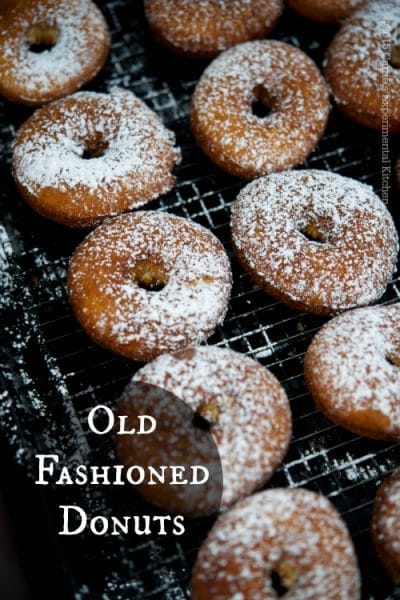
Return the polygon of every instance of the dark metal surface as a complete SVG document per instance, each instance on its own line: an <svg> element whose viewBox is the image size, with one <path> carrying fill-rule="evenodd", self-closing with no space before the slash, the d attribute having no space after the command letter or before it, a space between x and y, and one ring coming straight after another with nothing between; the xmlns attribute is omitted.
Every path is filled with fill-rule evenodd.
<svg viewBox="0 0 400 600"><path fill-rule="evenodd" d="M19 198L10 175L10 143L19 124L31 113L0 102L0 197L2 216L0 227L0 269L2 289L0 313L3 338L0 404L0 426L15 456L28 477L35 478L34 453L58 453L65 464L105 464L113 460L110 439L105 442L87 431L87 413L94 405L102 403L112 406L137 366L94 346L75 322L68 304L65 277L70 254L85 234L66 229L37 217ZM330 424L314 406L305 389L302 372L302 358L311 338L324 320L289 310L253 285L247 275L233 262L235 282L227 320L209 341L250 355L274 371L290 397L294 420L293 440L283 465L269 485L276 486L305 486L329 496L346 520L356 544L363 576L364 597L376 600L400 597L378 564L368 535L371 507L377 484L400 463L399 447L360 438ZM104 71L87 89L105 90L115 85L131 89L162 117L166 125L175 131L183 153L183 162L176 171L179 180L174 190L153 206L193 219L211 229L231 252L228 223L231 202L243 184L223 174L202 156L192 140L187 117L191 93L205 65L179 59L154 46L146 29L139 3L111 0L101 4L112 31L113 41L111 56ZM46 490L42 499L58 555L77 595L86 598L149 598L178 599L190 597L188 586L192 561L210 523L189 524L185 537L99 538L85 534L67 542L55 534L59 525L57 504L77 502L91 514L139 514L149 510L129 491L96 489L89 490L68 489ZM381 183L381 137L353 124L333 111L325 136L305 166L331 170L371 184L379 194ZM312 26L288 13L273 36L304 48L319 64L335 29ZM381 301L388 303L400 301L400 281L397 274ZM390 207L399 224L398 195L393 191ZM393 160L398 149L392 141Z"/></svg>

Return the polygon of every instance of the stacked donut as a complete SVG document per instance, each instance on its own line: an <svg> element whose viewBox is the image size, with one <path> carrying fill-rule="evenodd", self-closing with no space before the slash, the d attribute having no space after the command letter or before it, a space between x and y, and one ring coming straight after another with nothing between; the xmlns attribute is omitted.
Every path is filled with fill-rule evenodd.
<svg viewBox="0 0 400 600"><path fill-rule="evenodd" d="M173 168L182 159L173 134L147 105L128 90L116 89L103 93L76 90L95 76L106 60L110 38L103 16L90 0L6 1L0 13L0 93L8 100L40 107L17 132L13 148L13 174L20 194L40 215L70 227L97 227L78 246L69 265L68 284L71 306L80 324L96 343L126 358L149 363L137 372L123 394L119 407L134 415L136 385L141 382L173 393L206 423L218 449L224 480L220 508L229 511L218 519L199 554L192 579L193 598L276 598L273 581L277 575L286 592L296 598L359 599L360 581L354 549L346 527L328 499L304 490L270 490L245 498L265 486L283 459L291 438L291 413L285 390L272 374L253 359L224 348L199 346L225 321L232 283L231 265L222 243L206 228L186 219L155 210L141 210L174 188ZM189 116L193 135L206 156L230 175L252 181L241 190L232 208L231 230L234 252L240 264L261 288L293 309L334 317L315 337L305 358L305 380L314 400L328 418L358 434L385 440L400 441L400 306L366 307L380 299L396 268L399 240L390 212L368 185L333 173L308 169L289 171L305 161L322 138L329 116L329 90L340 110L361 124L380 130L383 124L379 70L384 59L388 65L387 125L390 132L400 132L399 0L290 1L290 6L301 15L322 22L335 22L346 17L328 51L325 68L328 85L315 63L300 49L278 41L261 39L272 31L283 9L282 0L206 0L200 4L186 0L145 0L146 17L158 43L189 58L217 58L207 67L194 92ZM379 491L373 522L374 540L380 557L396 581L399 577L399 533L384 529L388 518L397 519L398 475ZM389 24L390 52L385 56L375 30L384 18ZM117 444L118 455L128 467L136 450L125 438ZM168 509L170 498L151 495L151 500Z"/></svg>

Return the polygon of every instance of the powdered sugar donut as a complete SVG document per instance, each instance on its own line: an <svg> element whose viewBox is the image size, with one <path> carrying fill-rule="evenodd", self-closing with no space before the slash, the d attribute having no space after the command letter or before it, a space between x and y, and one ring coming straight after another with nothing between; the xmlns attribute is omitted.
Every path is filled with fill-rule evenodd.
<svg viewBox="0 0 400 600"><path fill-rule="evenodd" d="M176 216L154 211L140 212L118 216L106 222L86 237L73 254L68 273L68 285L70 300L77 319L94 341L119 354L135 360L148 361L165 352L176 350L205 340L223 320L227 309L231 286L231 272L228 259L221 243L210 231L195 223Z"/></svg>
<svg viewBox="0 0 400 600"><path fill-rule="evenodd" d="M222 51L236 44L247 40L265 37L274 27L283 9L283 0L203 0L197 3L190 0L144 0L145 12L151 29L156 39L167 48L186 56L200 58L210 58Z"/></svg>
<svg viewBox="0 0 400 600"><path fill-rule="evenodd" d="M33 105L39 105L67 95L75 91L95 76L104 64L109 50L110 38L107 25L100 11L91 0L3 0L0 14L0 62L1 66L0 93L10 101Z"/></svg>
<svg viewBox="0 0 400 600"><path fill-rule="evenodd" d="M359 7L367 1L365 0L288 0L289 6L299 14L304 17L311 20L324 23L333 23L341 20L347 17Z"/></svg>
<svg viewBox="0 0 400 600"><path fill-rule="evenodd" d="M306 354L304 367L306 384L314 400L328 418L358 434L378 439L400 441L400 304L392 306L363 308L340 315L325 325L313 340Z"/></svg>
<svg viewBox="0 0 400 600"><path fill-rule="evenodd" d="M263 485L271 476L285 455L291 437L291 417L289 405L285 392L274 376L260 364L248 357L224 348L212 347L197 347L163 355L147 365L136 373L130 385L139 381L155 385L172 393L186 403L208 423L215 440L222 465L223 489L221 508L226 508L239 498L244 497ZM118 440L119 446L132 443L127 436ZM129 396L129 385L124 394Z"/></svg>
<svg viewBox="0 0 400 600"><path fill-rule="evenodd" d="M387 477L379 489L374 504L372 523L372 536L378 556L392 578L396 583L400 583L400 469L397 470Z"/></svg>
<svg viewBox="0 0 400 600"><path fill-rule="evenodd" d="M180 160L180 151L174 147L175 135L165 128L158 116L131 92L116 89L110 94L82 92L52 103L39 110L20 128L13 145L13 174L21 195L41 215L63 224L75 227L86 227L95 225L107 217L145 205L173 187L175 179L171 172L174 164Z"/></svg>
<svg viewBox="0 0 400 600"><path fill-rule="evenodd" d="M322 315L335 313L374 302L383 294L395 269L398 246L398 239L393 219L385 206L369 186L334 173L314 170L304 170L271 175L248 184L240 193L233 206L231 223L234 248L241 264L267 292L294 308Z"/></svg>
<svg viewBox="0 0 400 600"><path fill-rule="evenodd" d="M257 494L242 501L218 519L199 552L192 577L192 599L197 600L207 600L211 598L221 600L271 600L285 594L294 600L358 600L360 596L360 580L357 562L352 542L344 523L331 503L321 495L302 489L271 489ZM276 579L279 584L279 594L274 586Z"/></svg>
<svg viewBox="0 0 400 600"><path fill-rule="evenodd" d="M220 167L231 174L246 179L251 179L270 172L284 170L301 163L314 149L324 131L329 111L328 95L325 83L317 67L307 55L297 48L280 42L263 40L244 43L225 52L208 67L197 85L192 101L191 112L191 126L197 142L207 156ZM270 114L262 118L253 113L252 107L257 100L272 110Z"/></svg>
<svg viewBox="0 0 400 600"><path fill-rule="evenodd" d="M375 0L362 7L346 20L328 50L325 71L332 93L339 108L350 117L363 125L379 130L388 128L393 133L400 133L400 69L400 0Z"/></svg>

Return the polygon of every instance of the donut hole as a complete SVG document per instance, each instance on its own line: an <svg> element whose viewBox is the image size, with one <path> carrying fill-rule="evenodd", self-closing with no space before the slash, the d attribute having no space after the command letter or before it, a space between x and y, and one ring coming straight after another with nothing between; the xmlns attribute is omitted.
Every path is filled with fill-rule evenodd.
<svg viewBox="0 0 400 600"><path fill-rule="evenodd" d="M271 109L267 107L264 103L259 100L255 100L252 104L252 114L257 117L261 119L263 119L269 116L271 112Z"/></svg>
<svg viewBox="0 0 400 600"><path fill-rule="evenodd" d="M298 579L298 572L291 561L287 562L282 560L274 566L270 574L271 585L277 597L280 598L284 597L293 590Z"/></svg>
<svg viewBox="0 0 400 600"><path fill-rule="evenodd" d="M289 590L289 588L284 585L283 580L281 576L277 570L272 570L271 575L271 584L274 591L277 597L280 598L285 596Z"/></svg>
<svg viewBox="0 0 400 600"><path fill-rule="evenodd" d="M168 282L168 278L167 273L163 265L150 259L145 259L137 262L134 268L133 276L135 283L141 288L153 292L159 292L165 287Z"/></svg>
<svg viewBox="0 0 400 600"><path fill-rule="evenodd" d="M59 35L59 31L57 27L46 24L34 24L29 29L27 33L27 39L29 46L29 51L37 54L40 53L51 50L57 43Z"/></svg>
<svg viewBox="0 0 400 600"><path fill-rule="evenodd" d="M194 414L193 420L192 422L195 427L208 431L218 422L219 415L219 411L217 406L215 402L211 400L201 403L197 408Z"/></svg>
<svg viewBox="0 0 400 600"><path fill-rule="evenodd" d="M389 354L385 357L387 361L388 362L393 366L400 367L400 354Z"/></svg>
<svg viewBox="0 0 400 600"><path fill-rule="evenodd" d="M211 423L200 414L196 411L193 416L192 423L194 427L205 431L210 431L211 427Z"/></svg>
<svg viewBox="0 0 400 600"><path fill-rule="evenodd" d="M108 147L108 143L104 141L100 141L95 143L86 145L82 154L81 158L85 160L103 157Z"/></svg>
<svg viewBox="0 0 400 600"><path fill-rule="evenodd" d="M400 68L400 46L392 46L391 53L389 61L389 64L394 68Z"/></svg>
<svg viewBox="0 0 400 600"><path fill-rule="evenodd" d="M299 230L302 235L308 240L313 242L322 243L326 242L325 236L315 220L310 220L306 225Z"/></svg>
<svg viewBox="0 0 400 600"><path fill-rule="evenodd" d="M271 98L267 91L263 85L257 85L253 90L253 99L251 107L252 114L257 117L261 119L265 119L270 115L273 109L273 103Z"/></svg>

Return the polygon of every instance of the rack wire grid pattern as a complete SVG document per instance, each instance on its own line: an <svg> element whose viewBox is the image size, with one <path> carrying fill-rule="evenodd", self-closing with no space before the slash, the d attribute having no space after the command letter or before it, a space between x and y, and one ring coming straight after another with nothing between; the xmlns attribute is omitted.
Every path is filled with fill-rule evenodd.
<svg viewBox="0 0 400 600"><path fill-rule="evenodd" d="M72 316L66 292L66 271L70 255L85 233L69 230L36 216L18 196L10 172L10 145L17 127L31 112L2 102L0 106L0 196L3 217L0 226L0 260L3 290L0 309L3 338L0 407L0 425L18 461L33 479L34 453L58 453L63 464L111 464L114 459L110 438L102 442L87 430L87 413L95 404L113 405L138 365L118 358L92 344ZM398 447L363 439L331 424L315 407L304 386L302 360L307 347L324 319L292 311L256 287L232 258L234 275L233 295L225 322L208 342L247 354L271 369L284 386L290 399L294 422L293 438L286 459L268 486L305 486L326 495L341 512L354 539L363 577L363 598L376 600L400 597L379 565L370 541L369 526L373 499L379 482L400 463ZM195 145L187 120L191 95L205 64L179 59L156 47L147 30L140 2L113 0L100 3L112 32L112 51L103 73L87 88L102 91L118 86L132 90L161 116L165 124L175 132L184 157L177 170L176 188L155 203L154 207L190 218L212 230L221 239L232 257L229 228L230 205L244 183L227 176L209 162ZM197 551L213 520L187 523L185 536L102 538L84 534L67 543L53 533L57 530L57 505L72 500L83 506L88 514L145 514L151 511L132 491L98 490L49 490L42 496L56 550L78 598L162 598L166 600L189 598L190 571ZM316 151L303 166L334 171L371 184L379 194L381 183L381 137L350 122L333 109L327 130ZM319 65L335 29L312 26L287 11L273 37L303 48ZM381 302L392 303L400 301L400 281L397 273ZM398 224L399 214L394 191L390 206ZM395 157L396 149L392 140L391 156Z"/></svg>

